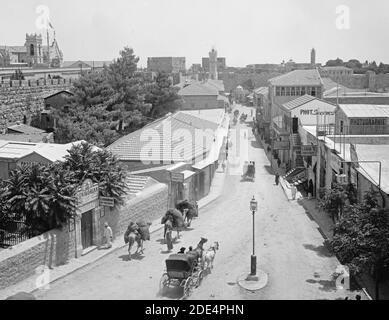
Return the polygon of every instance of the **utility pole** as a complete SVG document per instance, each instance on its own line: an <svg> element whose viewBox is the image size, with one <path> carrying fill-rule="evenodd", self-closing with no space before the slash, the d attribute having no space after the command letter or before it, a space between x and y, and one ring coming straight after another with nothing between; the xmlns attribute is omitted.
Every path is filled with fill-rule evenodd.
<svg viewBox="0 0 389 320"><path fill-rule="evenodd" d="M49 27L47 26L47 50L48 50L47 52L48 64L48 68L50 68L50 48L49 33Z"/></svg>
<svg viewBox="0 0 389 320"><path fill-rule="evenodd" d="M317 150L316 173L316 198L317 200L319 196L320 182L320 146L319 131L319 127L318 118L319 110L317 110L316 120L316 130L317 146Z"/></svg>

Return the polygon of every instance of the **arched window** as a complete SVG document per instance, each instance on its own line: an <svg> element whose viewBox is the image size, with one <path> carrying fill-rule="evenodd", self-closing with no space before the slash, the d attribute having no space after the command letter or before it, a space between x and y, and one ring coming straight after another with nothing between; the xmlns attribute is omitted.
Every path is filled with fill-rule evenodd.
<svg viewBox="0 0 389 320"><path fill-rule="evenodd" d="M34 46L32 43L30 46L30 55L33 56L35 55Z"/></svg>

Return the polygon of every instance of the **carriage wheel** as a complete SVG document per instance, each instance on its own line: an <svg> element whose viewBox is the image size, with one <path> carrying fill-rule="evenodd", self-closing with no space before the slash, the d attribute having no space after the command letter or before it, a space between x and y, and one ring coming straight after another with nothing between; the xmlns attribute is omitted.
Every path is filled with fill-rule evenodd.
<svg viewBox="0 0 389 320"><path fill-rule="evenodd" d="M164 292L164 291L167 286L169 282L169 277L166 273L164 274L163 274L160 280L159 288L160 290L160 292L163 296Z"/></svg>
<svg viewBox="0 0 389 320"><path fill-rule="evenodd" d="M185 281L184 288L184 298L189 296L193 288L194 284L194 282L192 277L187 277L189 278Z"/></svg>
<svg viewBox="0 0 389 320"><path fill-rule="evenodd" d="M204 277L204 270L201 270L198 275L196 286L196 288L201 285L202 281Z"/></svg>

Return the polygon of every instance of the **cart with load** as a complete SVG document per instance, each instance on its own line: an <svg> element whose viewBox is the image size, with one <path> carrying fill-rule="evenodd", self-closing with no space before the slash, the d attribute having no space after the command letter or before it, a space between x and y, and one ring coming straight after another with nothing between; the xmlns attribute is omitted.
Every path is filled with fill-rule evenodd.
<svg viewBox="0 0 389 320"><path fill-rule="evenodd" d="M183 287L183 298L188 297L194 288L200 285L204 275L204 271L200 262L200 258L198 252L194 251L191 251L185 254L176 254L170 255L166 261L166 272L162 276L160 282L160 291L163 296L165 288L176 287Z"/></svg>
<svg viewBox="0 0 389 320"><path fill-rule="evenodd" d="M246 162L243 168L243 172L242 177L244 180L248 180L253 181L255 180L255 162L251 161L250 162Z"/></svg>

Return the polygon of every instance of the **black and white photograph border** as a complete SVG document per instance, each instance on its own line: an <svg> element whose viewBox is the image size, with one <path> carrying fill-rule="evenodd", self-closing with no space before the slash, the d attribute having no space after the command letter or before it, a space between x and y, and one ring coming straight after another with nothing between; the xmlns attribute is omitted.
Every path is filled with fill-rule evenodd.
<svg viewBox="0 0 389 320"><path fill-rule="evenodd" d="M0 4L0 158L0 300L150 300L141 312L147 316L216 315L243 314L244 300L389 300L389 179L389 105L389 47L383 39L389 28L389 2L382 0L357 0L239 0L115 0L67 0L19 0ZM184 303L208 300L210 305ZM220 302L233 299L231 305Z"/></svg>

